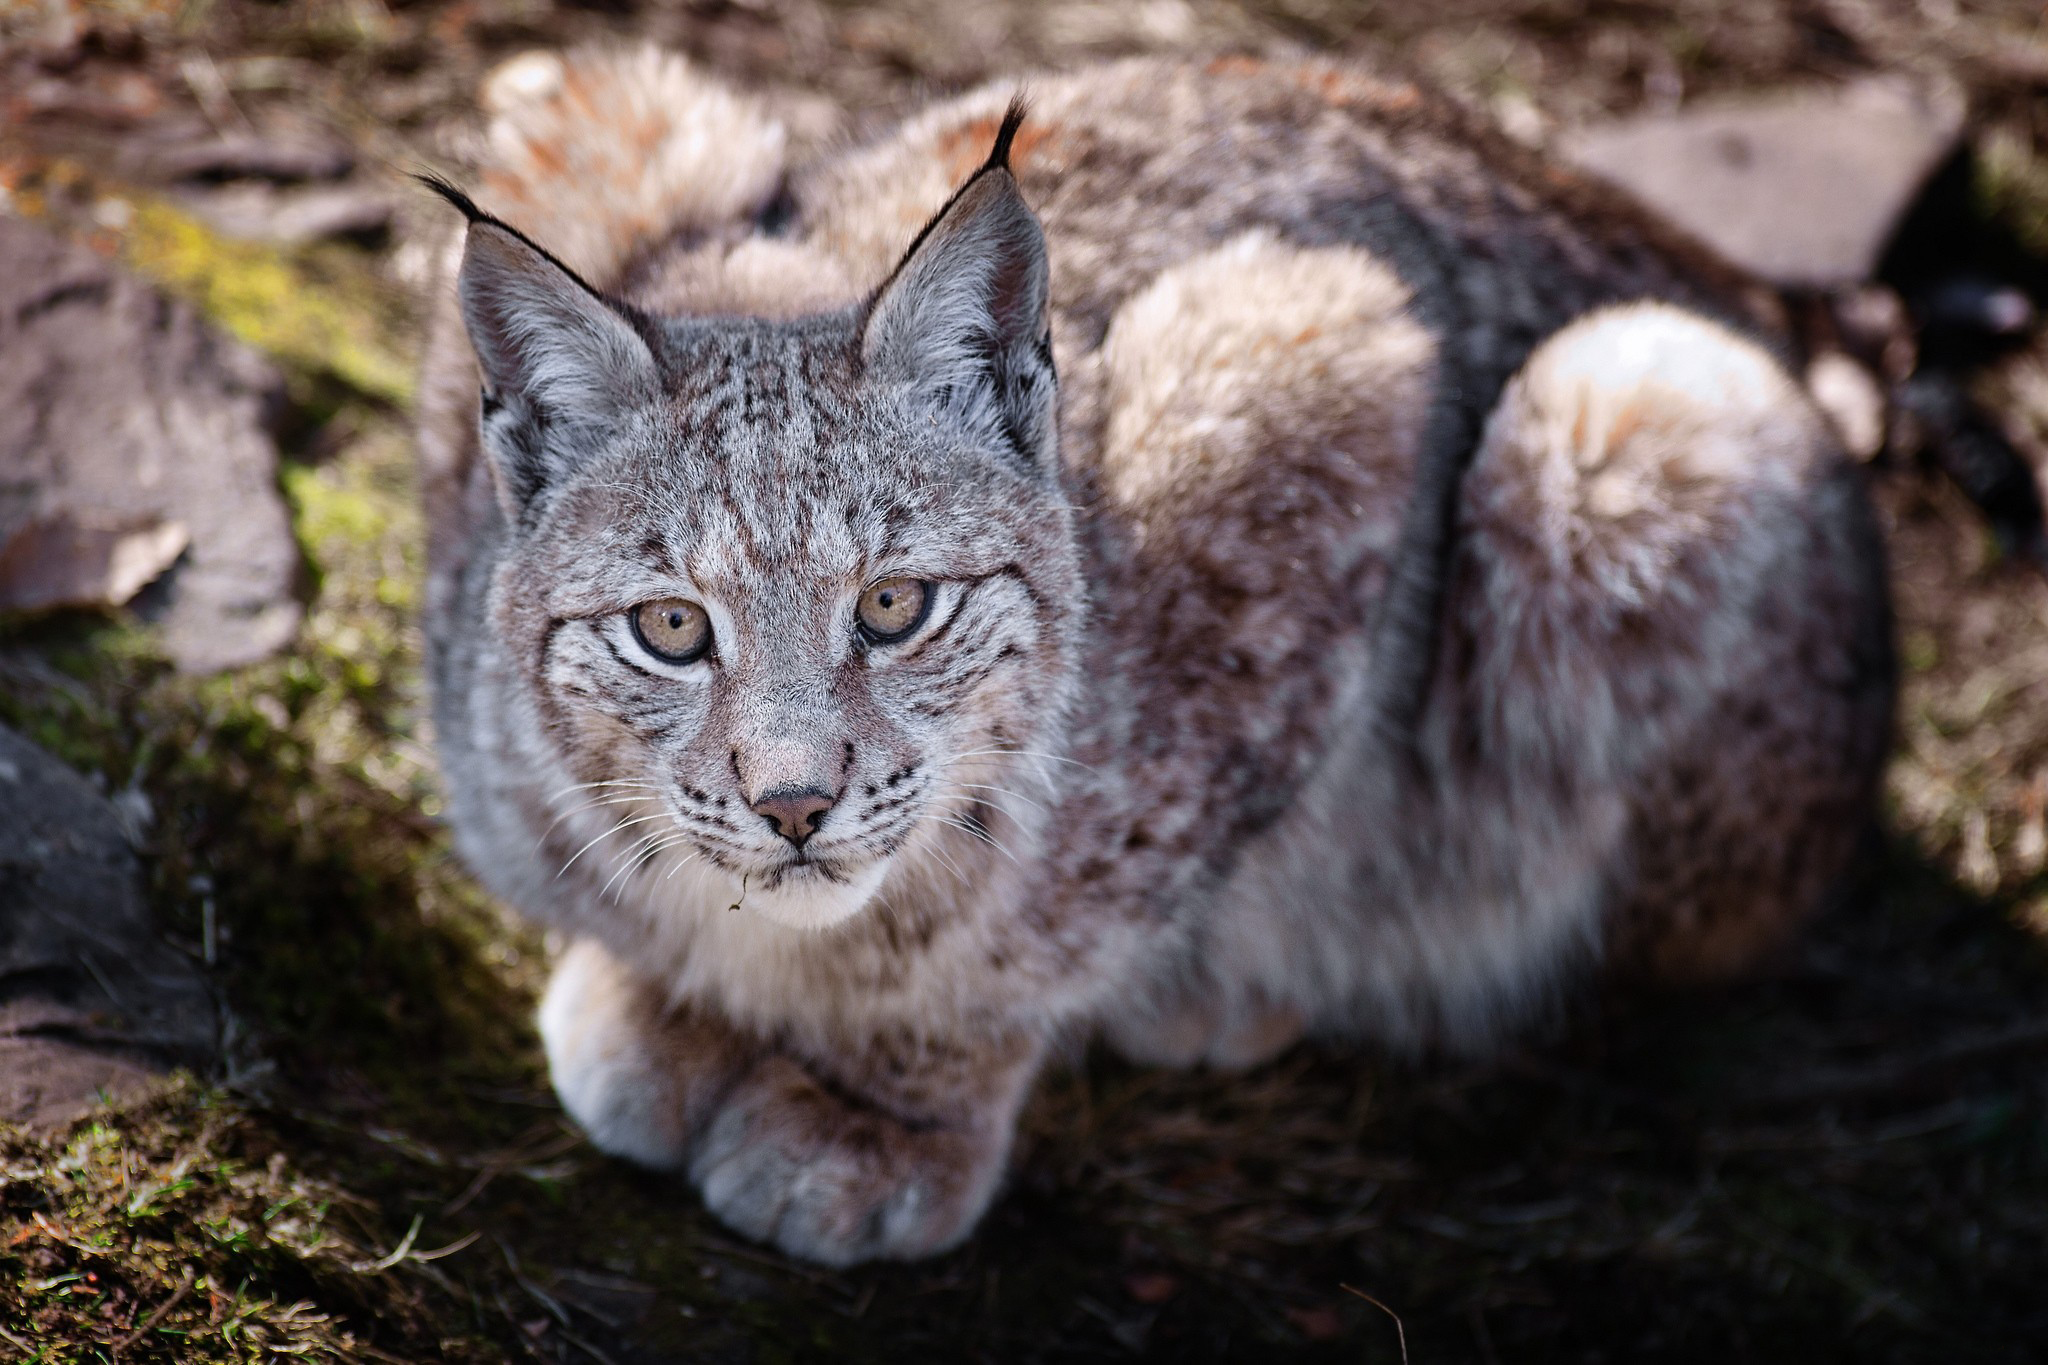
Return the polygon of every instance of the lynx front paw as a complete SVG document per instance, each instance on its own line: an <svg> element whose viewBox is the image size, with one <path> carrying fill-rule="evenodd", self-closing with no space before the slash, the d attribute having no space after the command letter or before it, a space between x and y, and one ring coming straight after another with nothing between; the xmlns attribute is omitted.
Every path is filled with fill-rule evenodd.
<svg viewBox="0 0 2048 1365"><path fill-rule="evenodd" d="M583 940L564 953L541 1006L540 1025L554 1084L564 1106L599 1149L649 1166L686 1167L712 1213L736 1230L800 1257L840 1266L876 1258L909 1259L943 1251L963 1239L988 1205L1001 1178L1018 1110L1042 1051L1036 1040L952 1044L932 1039L872 1041L821 1062L798 1059L690 1007L674 1007L598 945Z"/></svg>
<svg viewBox="0 0 2048 1365"><path fill-rule="evenodd" d="M859 1098L840 1098L788 1057L771 1057L735 1089L706 1131L689 1166L709 1210L734 1229L800 1257L840 1267L875 1258L912 1259L946 1250L965 1238L991 1200L1000 1180L1026 1073L997 1095L978 1094L954 1122L899 1117Z"/></svg>

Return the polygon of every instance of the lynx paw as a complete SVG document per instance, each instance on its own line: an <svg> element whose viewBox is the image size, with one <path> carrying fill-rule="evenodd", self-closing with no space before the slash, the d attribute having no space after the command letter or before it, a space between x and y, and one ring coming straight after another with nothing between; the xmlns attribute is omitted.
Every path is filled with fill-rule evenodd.
<svg viewBox="0 0 2048 1365"><path fill-rule="evenodd" d="M875 1258L911 1259L947 1250L966 1236L995 1193L1009 1144L1012 1114L1004 1107L959 1127L908 1122L880 1110L837 1098L788 1058L772 1057L737 1087L709 1126L691 1161L690 1172L709 1210L735 1230L799 1257L840 1267Z"/></svg>
<svg viewBox="0 0 2048 1365"><path fill-rule="evenodd" d="M946 1250L964 1238L994 1196L1025 1091L1037 1067L1043 1045L1029 1038L951 1045L929 1038L855 1046L819 1070L698 1010L673 1006L598 945L583 940L562 955L541 1007L540 1025L554 1084L564 1106L599 1149L645 1165L687 1169L710 1211L735 1230L807 1259L842 1266L874 1258L910 1259Z"/></svg>

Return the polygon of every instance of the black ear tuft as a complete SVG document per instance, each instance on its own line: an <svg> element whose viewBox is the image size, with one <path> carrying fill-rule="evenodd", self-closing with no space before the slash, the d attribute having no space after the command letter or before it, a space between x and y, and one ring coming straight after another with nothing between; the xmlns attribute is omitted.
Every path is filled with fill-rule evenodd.
<svg viewBox="0 0 2048 1365"><path fill-rule="evenodd" d="M482 221L494 222L498 221L479 208L469 195L437 172L413 172L411 178L457 209L472 224Z"/></svg>
<svg viewBox="0 0 2048 1365"><path fill-rule="evenodd" d="M989 155L980 170L984 172L998 169L1010 171L1009 159L1014 138L1028 115L1028 99L1021 90L1012 96L998 129Z"/></svg>
<svg viewBox="0 0 2048 1365"><path fill-rule="evenodd" d="M437 173L417 172L411 177L465 215L469 227L487 226L508 234L537 254L587 292L604 300L636 326L643 328L644 320L637 309L600 291L554 254L524 232L478 206L468 194Z"/></svg>

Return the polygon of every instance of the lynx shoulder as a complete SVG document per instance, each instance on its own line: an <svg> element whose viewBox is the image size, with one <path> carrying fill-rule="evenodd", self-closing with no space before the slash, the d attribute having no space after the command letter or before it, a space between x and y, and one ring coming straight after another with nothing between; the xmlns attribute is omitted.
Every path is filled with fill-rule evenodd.
<svg viewBox="0 0 2048 1365"><path fill-rule="evenodd" d="M1307 1032L1400 1047L1481 1047L1603 967L1668 980L1734 971L1774 945L1838 885L1868 818L1893 697L1882 553L1860 483L1792 373L1767 294L1618 199L1535 161L1401 78L1329 62L1134 62L1032 81L1028 116L1008 84L931 107L868 143L794 160L773 111L667 56L575 54L493 126L461 254L431 339L421 438L432 538L428 634L437 732L457 845L493 892L570 940L540 1015L557 1092L601 1148L685 1173L736 1229L828 1263L929 1254L966 1236L1000 1184L1015 1115L1050 1048L1093 1032L1146 1061L1250 1065Z"/></svg>

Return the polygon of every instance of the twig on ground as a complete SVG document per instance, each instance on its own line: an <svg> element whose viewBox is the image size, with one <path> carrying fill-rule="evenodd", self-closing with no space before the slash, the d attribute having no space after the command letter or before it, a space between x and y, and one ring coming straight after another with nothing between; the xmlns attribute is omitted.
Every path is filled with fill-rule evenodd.
<svg viewBox="0 0 2048 1365"><path fill-rule="evenodd" d="M481 1230L473 1231L451 1243L431 1251L415 1252L413 1247L423 1223L423 1215L416 1215L404 1237L392 1252L376 1260L354 1263L351 1268L359 1273L372 1274L387 1271L402 1263L424 1264L455 1254L471 1245L481 1237Z"/></svg>
<svg viewBox="0 0 2048 1365"><path fill-rule="evenodd" d="M111 1344L111 1350L116 1357L140 1341L143 1337L166 1319L190 1294L196 1283L196 1272L188 1265L182 1281L174 1292L130 1333Z"/></svg>
<svg viewBox="0 0 2048 1365"><path fill-rule="evenodd" d="M380 1273L392 1268L409 1255L423 1223L423 1216L416 1214L407 1232L394 1250L386 1256L372 1261L355 1263L350 1267L360 1273Z"/></svg>
<svg viewBox="0 0 2048 1365"><path fill-rule="evenodd" d="M1857 1322L1886 1312L1909 1326L1920 1327L1927 1325L1928 1315L1905 1295L1886 1286L1840 1257L1827 1255L1811 1249L1760 1220L1728 1210L1729 1224L1765 1251L1830 1280L1862 1298Z"/></svg>
<svg viewBox="0 0 2048 1365"><path fill-rule="evenodd" d="M540 1287L524 1274L516 1255L502 1238L494 1238L516 1283L539 1303L556 1319L562 1338L603 1365L617 1365L606 1353L569 1330L572 1319L570 1312L563 1302Z"/></svg>
<svg viewBox="0 0 2048 1365"><path fill-rule="evenodd" d="M1400 1315L1377 1298L1348 1284L1340 1284L1340 1288L1366 1301L1387 1314L1395 1324L1400 1353L1403 1365L1408 1365L1408 1354L1405 1337L1405 1328Z"/></svg>
<svg viewBox="0 0 2048 1365"><path fill-rule="evenodd" d="M539 1163L564 1155L584 1142L582 1133L558 1127L545 1141L529 1149L504 1151L477 1159L478 1171L462 1192L440 1210L443 1217L460 1211L474 1201L491 1182L508 1171L529 1169Z"/></svg>

